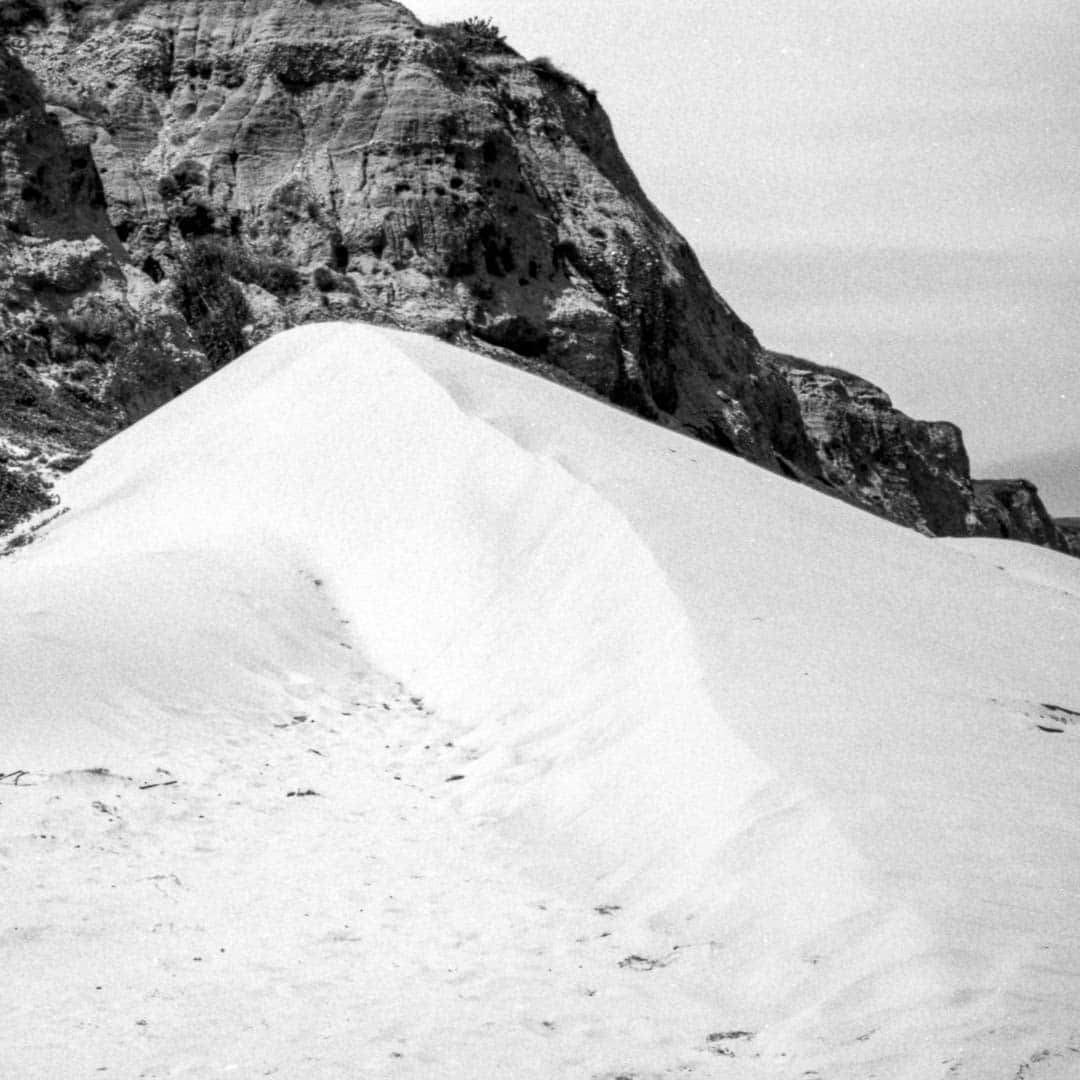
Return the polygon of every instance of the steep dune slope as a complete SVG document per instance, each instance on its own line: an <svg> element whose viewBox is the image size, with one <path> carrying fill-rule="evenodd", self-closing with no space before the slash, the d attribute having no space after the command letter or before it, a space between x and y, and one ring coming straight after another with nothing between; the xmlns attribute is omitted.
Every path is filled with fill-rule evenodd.
<svg viewBox="0 0 1080 1080"><path fill-rule="evenodd" d="M8 630L0 656L5 881L49 895L48 918L27 938L20 906L0 943L18 971L58 965L72 987L87 976L84 954L65 951L62 928L81 918L131 973L107 1016L92 991L17 1017L29 1053L51 1062L64 1041L40 1019L97 1026L91 1049L155 1076L282 1068L329 1078L352 1066L378 1076L800 1076L1064 1076L1080 1055L1073 1015L1080 942L1069 930L1080 841L1075 831L1080 573L1048 552L1038 580L1000 544L958 551L879 521L692 441L429 338L327 324L284 333L103 446L61 489L66 512L0 565ZM196 931L228 938L231 967L180 967L158 968L164 927L178 950ZM134 914L105 889L105 868L127 866L125 882L157 879L173 913ZM299 949L313 931L297 912L348 923L355 953ZM110 821L106 835L75 849L76 807L92 804ZM132 1041L130 1011L158 1002L151 1041ZM197 1055L183 1049L183 1025L205 1018L211 1034ZM357 883L389 894L376 928ZM128 804L88 789L129 776ZM300 996L291 1018L281 1016L280 988ZM65 906L61 885L101 902ZM243 986L245 1017L221 1008Z"/></svg>

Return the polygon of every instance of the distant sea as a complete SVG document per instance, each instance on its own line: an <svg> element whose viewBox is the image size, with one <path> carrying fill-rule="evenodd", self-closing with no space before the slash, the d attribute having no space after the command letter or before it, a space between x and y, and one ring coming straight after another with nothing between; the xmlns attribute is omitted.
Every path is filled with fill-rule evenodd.
<svg viewBox="0 0 1080 1080"><path fill-rule="evenodd" d="M783 247L725 250L717 243L699 246L700 258L715 287L767 347L849 370L883 387L896 406L915 418L952 421L962 428L975 477L1022 476L1035 482L1053 516L1080 516L1080 378L1077 373L1077 351L1080 344L1080 261L1063 246L1033 244L1022 250L984 250L887 247Z"/></svg>

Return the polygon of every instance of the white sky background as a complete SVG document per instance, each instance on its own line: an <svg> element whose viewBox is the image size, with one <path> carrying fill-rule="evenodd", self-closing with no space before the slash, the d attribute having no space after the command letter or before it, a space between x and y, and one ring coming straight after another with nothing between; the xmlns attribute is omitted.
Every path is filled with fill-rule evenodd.
<svg viewBox="0 0 1080 1080"><path fill-rule="evenodd" d="M568 0L412 0L406 5L425 21L490 16L523 56L547 55L597 90L625 153L652 199L690 240L718 289L769 347L847 368L884 386L899 407L920 418L953 420L963 428L975 475L1015 474L1021 466L1040 486L1053 514L1080 514L1080 395L1075 360L1080 328L1080 5L1073 0L727 0L723 3Z"/></svg>

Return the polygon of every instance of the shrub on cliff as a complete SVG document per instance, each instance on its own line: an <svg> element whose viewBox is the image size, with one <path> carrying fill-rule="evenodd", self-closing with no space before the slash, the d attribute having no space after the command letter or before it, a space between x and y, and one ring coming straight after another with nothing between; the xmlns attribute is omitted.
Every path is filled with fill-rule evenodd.
<svg viewBox="0 0 1080 1080"><path fill-rule="evenodd" d="M48 18L46 10L41 0L4 0L0 5L0 35L20 30L32 22L38 22L43 25L47 24Z"/></svg>
<svg viewBox="0 0 1080 1080"><path fill-rule="evenodd" d="M295 266L286 260L264 256L256 256L251 258L251 282L278 296L298 292L301 285L301 277Z"/></svg>
<svg viewBox="0 0 1080 1080"><path fill-rule="evenodd" d="M39 478L31 474L25 474L9 468L0 461L0 535L9 530L25 518L54 504L55 499L45 488Z"/></svg>
<svg viewBox="0 0 1080 1080"><path fill-rule="evenodd" d="M107 401L123 410L127 423L134 423L158 406L198 382L207 372L201 360L182 347L184 336L173 324L175 316L170 315L158 320L150 320L137 327L128 339L115 364L107 390Z"/></svg>
<svg viewBox="0 0 1080 1080"><path fill-rule="evenodd" d="M115 17L119 22L130 18L137 14L145 5L148 0L123 0L118 6L115 13Z"/></svg>
<svg viewBox="0 0 1080 1080"><path fill-rule="evenodd" d="M204 185L206 181L205 171L200 163L192 159L184 159L171 169L170 175L180 191L184 191L190 188Z"/></svg>
<svg viewBox="0 0 1080 1080"><path fill-rule="evenodd" d="M427 32L433 40L460 53L482 53L495 51L502 52L508 51L503 34L490 18L471 17L465 20L449 22L427 28Z"/></svg>
<svg viewBox="0 0 1080 1080"><path fill-rule="evenodd" d="M159 179L157 187L158 192L162 199L167 202L172 200L178 198L181 193L180 187L176 180L170 175L166 175Z"/></svg>
<svg viewBox="0 0 1080 1080"><path fill-rule="evenodd" d="M215 370L225 365L246 349L247 345L242 328L250 321L251 314L243 293L230 273L231 258L228 244L216 239L195 240L189 245L181 259L174 280L178 306L211 366Z"/></svg>
<svg viewBox="0 0 1080 1080"><path fill-rule="evenodd" d="M104 303L96 303L88 299L62 315L57 316L51 339L51 348L53 359L61 363L74 363L82 359L90 359L99 363L105 361L116 338L122 335L123 329L117 312Z"/></svg>
<svg viewBox="0 0 1080 1080"><path fill-rule="evenodd" d="M505 39L491 18L471 17L457 24L468 37L480 42L493 45L502 45Z"/></svg>
<svg viewBox="0 0 1080 1080"><path fill-rule="evenodd" d="M337 287L337 275L327 266L321 265L315 268L312 277L312 282L318 290L325 293L332 291Z"/></svg>
<svg viewBox="0 0 1080 1080"><path fill-rule="evenodd" d="M315 268L312 275L312 283L321 293L344 292L355 295L357 291L356 285L347 275L338 273L325 264Z"/></svg>
<svg viewBox="0 0 1080 1080"><path fill-rule="evenodd" d="M217 242L227 272L237 281L254 284L278 296L298 292L301 286L301 276L292 263L287 260L252 251L237 243Z"/></svg>

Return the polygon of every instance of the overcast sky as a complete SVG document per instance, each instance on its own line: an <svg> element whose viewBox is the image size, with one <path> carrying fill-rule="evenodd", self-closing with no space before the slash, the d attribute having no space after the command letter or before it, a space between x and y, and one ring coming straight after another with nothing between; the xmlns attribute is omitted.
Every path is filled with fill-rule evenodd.
<svg viewBox="0 0 1080 1080"><path fill-rule="evenodd" d="M732 0L721 3L567 0L412 0L406 5L427 22L484 15L493 19L524 56L547 55L598 91L624 151L652 199L690 240L718 289L768 346L853 370L885 387L899 408L924 419L951 419L963 428L975 476L1031 472L1054 514L1080 514L1080 387L1076 368L1080 323L1080 7L1078 0Z"/></svg>

